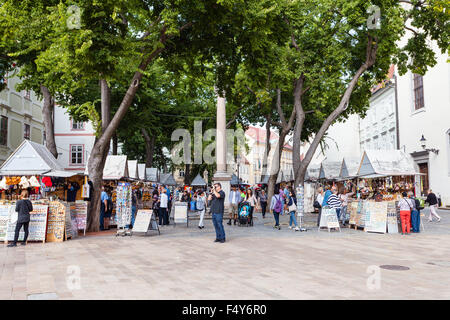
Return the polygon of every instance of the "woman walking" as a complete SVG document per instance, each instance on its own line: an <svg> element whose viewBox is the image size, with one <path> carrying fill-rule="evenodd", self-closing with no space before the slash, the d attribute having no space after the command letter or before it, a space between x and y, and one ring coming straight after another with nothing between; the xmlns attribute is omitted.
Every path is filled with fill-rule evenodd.
<svg viewBox="0 0 450 320"><path fill-rule="evenodd" d="M267 205L267 196L265 192L265 190L262 190L260 195L259 200L261 207L263 220L265 217Z"/></svg>
<svg viewBox="0 0 450 320"><path fill-rule="evenodd" d="M292 189L289 190L288 199L288 210L290 215L289 228L290 229L292 229L294 224L295 227L294 230L297 231L299 231L300 230L298 226L296 217L297 205L297 200L292 190Z"/></svg>
<svg viewBox="0 0 450 320"><path fill-rule="evenodd" d="M400 210L400 216L402 228L402 235L408 234L409 236L410 232L411 212L414 207L414 203L409 199L407 197L407 193L403 191L402 196L403 198L399 201L398 206Z"/></svg>
<svg viewBox="0 0 450 320"><path fill-rule="evenodd" d="M432 191L432 189L430 189L429 188L427 197L425 201L425 202L429 204L430 210L429 222L432 222L433 220L433 216L434 216L439 220L436 222L440 222L441 220L440 216L437 213L438 201L436 196Z"/></svg>
<svg viewBox="0 0 450 320"><path fill-rule="evenodd" d="M253 225L253 214L255 210L254 210L257 203L257 200L253 193L252 189L250 187L247 191L245 201L246 201L250 204L251 210L250 208L249 218L251 222L251 225Z"/></svg>
<svg viewBox="0 0 450 320"><path fill-rule="evenodd" d="M270 209L274 216L275 222L274 228L280 230L281 228L279 224L279 214L283 212L284 202L283 191L279 189L279 193L274 195L271 200L271 202Z"/></svg>

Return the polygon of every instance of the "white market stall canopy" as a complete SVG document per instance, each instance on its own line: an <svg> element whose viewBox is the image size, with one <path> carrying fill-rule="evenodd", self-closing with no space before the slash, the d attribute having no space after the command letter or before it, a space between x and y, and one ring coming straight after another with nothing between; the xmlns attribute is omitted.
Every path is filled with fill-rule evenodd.
<svg viewBox="0 0 450 320"><path fill-rule="evenodd" d="M347 178L353 178L357 176L358 170L360 166L361 160L361 158L348 157L344 157L341 167L339 175L339 177L343 179Z"/></svg>
<svg viewBox="0 0 450 320"><path fill-rule="evenodd" d="M159 180L159 170L156 168L146 168L146 180L148 181L157 183Z"/></svg>
<svg viewBox="0 0 450 320"><path fill-rule="evenodd" d="M289 182L294 181L294 173L293 168L289 168L291 169L285 170L283 172L283 182Z"/></svg>
<svg viewBox="0 0 450 320"><path fill-rule="evenodd" d="M103 180L119 180L123 178L128 178L129 176L127 160L127 155L108 155L105 164L103 172ZM86 165L85 175L89 175L88 168Z"/></svg>
<svg viewBox="0 0 450 320"><path fill-rule="evenodd" d="M282 170L279 170L278 176L277 177L276 184L279 184L284 181L284 175Z"/></svg>
<svg viewBox="0 0 450 320"><path fill-rule="evenodd" d="M357 175L361 177L368 177L370 176L375 177L388 176L411 175L420 175L420 173L416 172L414 165L414 161L411 156L400 150L365 150L361 162Z"/></svg>
<svg viewBox="0 0 450 320"><path fill-rule="evenodd" d="M328 161L326 160L321 163L319 174L319 179L334 180L338 178L339 178L340 171L342 163L342 161Z"/></svg>
<svg viewBox="0 0 450 320"><path fill-rule="evenodd" d="M171 186L176 186L177 184L172 174L168 173L167 174L163 173L161 173L160 178L160 183L164 185Z"/></svg>
<svg viewBox="0 0 450 320"><path fill-rule="evenodd" d="M138 163L138 176L140 180L145 181L146 179L146 165L141 163Z"/></svg>
<svg viewBox="0 0 450 320"><path fill-rule="evenodd" d="M133 179L139 179L138 172L138 161L136 160L128 160L127 162L129 173L129 177Z"/></svg>
<svg viewBox="0 0 450 320"><path fill-rule="evenodd" d="M2 165L0 168L0 175L23 176L40 175L44 175L56 177L70 177L75 175L78 173L65 171L64 168L60 166L56 159L45 146L25 139L19 146L8 158Z"/></svg>
<svg viewBox="0 0 450 320"><path fill-rule="evenodd" d="M194 179L191 184L191 186L205 186L207 185L205 181L200 175L199 173Z"/></svg>

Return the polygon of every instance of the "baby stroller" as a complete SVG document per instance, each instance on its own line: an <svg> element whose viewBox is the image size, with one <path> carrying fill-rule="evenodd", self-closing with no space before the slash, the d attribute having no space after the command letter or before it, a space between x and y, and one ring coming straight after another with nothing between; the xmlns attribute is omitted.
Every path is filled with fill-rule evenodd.
<svg viewBox="0 0 450 320"><path fill-rule="evenodd" d="M245 225L250 226L248 225L253 226L253 222L251 208L250 203L246 201L239 203L238 210L238 214L239 226Z"/></svg>

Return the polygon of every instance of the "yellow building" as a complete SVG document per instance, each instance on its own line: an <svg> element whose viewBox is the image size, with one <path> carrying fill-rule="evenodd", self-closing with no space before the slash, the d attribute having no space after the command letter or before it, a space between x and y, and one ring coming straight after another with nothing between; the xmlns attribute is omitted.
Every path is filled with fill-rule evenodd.
<svg viewBox="0 0 450 320"><path fill-rule="evenodd" d="M7 87L0 92L0 163L3 163L9 156L21 143L24 139L28 139L39 144L44 144L44 129L42 113L42 109L43 103L36 96L33 92L27 91L17 92L15 86L21 81L16 77L2 79L7 83Z"/></svg>

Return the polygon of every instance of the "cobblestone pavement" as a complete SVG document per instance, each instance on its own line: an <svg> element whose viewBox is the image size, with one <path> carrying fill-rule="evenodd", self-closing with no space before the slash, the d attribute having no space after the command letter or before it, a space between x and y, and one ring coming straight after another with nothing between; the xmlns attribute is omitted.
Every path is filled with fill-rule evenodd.
<svg viewBox="0 0 450 320"><path fill-rule="evenodd" d="M254 227L227 226L224 220L227 237L227 243L214 243L215 236L211 221L207 219L205 229L198 230L195 219L188 229L183 225L161 227L161 237L152 232L149 236L116 237L111 233L96 234L61 243L31 244L25 247L8 248L4 245L0 245L0 299L255 299L450 299L450 211L440 210L442 221L430 223L424 218L425 231L405 237L397 234L375 234L346 228L339 232L316 231L315 223L317 215L306 215L305 224L309 228L308 232L295 232L287 228L288 216L282 216L282 230L272 229L273 219L269 214L263 220L260 214L256 214ZM379 265L398 265L408 267L408 271L379 269Z"/></svg>

